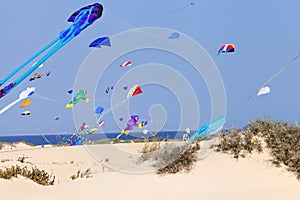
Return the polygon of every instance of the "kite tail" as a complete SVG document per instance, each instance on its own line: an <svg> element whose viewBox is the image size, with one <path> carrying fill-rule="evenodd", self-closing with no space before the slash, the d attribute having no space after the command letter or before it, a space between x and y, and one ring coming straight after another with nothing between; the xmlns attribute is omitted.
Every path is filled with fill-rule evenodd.
<svg viewBox="0 0 300 200"><path fill-rule="evenodd" d="M25 79L32 73L42 64L49 58L54 54L66 44L74 38L76 36L71 36L73 37L70 37L66 40L63 42L61 42L61 41L57 44L46 54L35 64L28 70L18 79L14 82L3 88L0 95L0 98L4 96L14 89L15 87Z"/></svg>
<svg viewBox="0 0 300 200"><path fill-rule="evenodd" d="M8 80L18 72L22 69L28 64L32 61L37 57L40 55L52 46L57 42L59 41L59 37L56 38L43 48L27 60L21 65L12 72L2 80L0 80L0 86L1 86Z"/></svg>
<svg viewBox="0 0 300 200"><path fill-rule="evenodd" d="M0 116L2 114L10 108L22 100L23 99L18 98L20 99L18 99L6 106L1 110L0 111Z"/></svg>

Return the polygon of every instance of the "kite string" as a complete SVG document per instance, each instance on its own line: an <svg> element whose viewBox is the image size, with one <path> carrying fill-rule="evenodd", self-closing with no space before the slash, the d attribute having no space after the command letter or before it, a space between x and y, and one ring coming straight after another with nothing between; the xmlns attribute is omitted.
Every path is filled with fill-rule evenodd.
<svg viewBox="0 0 300 200"><path fill-rule="evenodd" d="M189 5L186 5L182 7L178 8L175 10L169 12L164 15L169 15L180 11L190 6L191 6L191 4L187 4Z"/></svg>
<svg viewBox="0 0 300 200"><path fill-rule="evenodd" d="M286 64L280 69L278 69L280 70L276 73L262 85L262 87L267 84L277 76L286 68L296 60L300 55L299 53L297 56L296 56L290 61Z"/></svg>
<svg viewBox="0 0 300 200"><path fill-rule="evenodd" d="M108 113L124 104L125 102L129 100L130 99L125 99L116 104L112 106L103 112L99 118L98 118L97 122L98 124L100 120Z"/></svg>

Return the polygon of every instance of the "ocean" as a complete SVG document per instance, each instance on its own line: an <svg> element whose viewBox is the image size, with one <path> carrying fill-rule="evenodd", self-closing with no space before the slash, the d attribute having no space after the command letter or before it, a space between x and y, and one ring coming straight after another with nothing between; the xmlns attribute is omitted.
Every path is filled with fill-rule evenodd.
<svg viewBox="0 0 300 200"><path fill-rule="evenodd" d="M94 141L108 139L113 139L117 137L120 133L92 134L88 135L80 134L74 134L70 133L72 134L48 134L26 135L22 135L4 136L0 136L0 142L10 142L10 143L22 141L36 145L40 145L51 144L53 145L70 143L75 140L81 139L83 141ZM156 137L162 140L166 139L181 140L185 131L168 131L164 132L160 132L156 134ZM121 135L120 140L130 140L139 139L150 138L154 137L149 134L146 135L142 133L131 133L127 135Z"/></svg>

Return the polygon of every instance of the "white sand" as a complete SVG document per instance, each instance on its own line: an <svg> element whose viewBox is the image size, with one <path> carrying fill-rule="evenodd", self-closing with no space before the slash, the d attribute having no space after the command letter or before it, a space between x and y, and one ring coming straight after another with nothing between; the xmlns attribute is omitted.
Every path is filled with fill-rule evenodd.
<svg viewBox="0 0 300 200"><path fill-rule="evenodd" d="M0 162L0 168L7 167L17 164L21 166L25 165L30 166L36 166L40 169L46 170L49 174L53 173L56 177L56 181L54 186L41 186L31 181L21 177L16 179L8 180L0 179L0 193L2 198L17 199L41 199L45 200L50 199L126 199L134 200L152 199L203 199L208 200L212 199L233 200L250 200L270 199L275 200L279 199L300 200L300 182L298 182L294 175L288 172L283 168L276 168L268 162L269 156L267 153L258 155L254 154L249 157L237 160L232 158L232 156L218 153L212 153L203 160L198 161L193 171L187 174L183 173L172 175L159 176L152 173L148 173L136 175L129 173L112 172L107 169L103 171L101 163L96 161L88 152L86 148L82 146L70 147L50 147L46 148L36 147L27 149L22 146L21 150L17 149L10 151L0 151L0 161L7 159L10 161ZM127 157L120 154L119 163L117 163L118 154L110 149L111 146L135 154L142 144L119 144L117 145L102 145L96 154L104 161L106 157L115 166L127 159L127 164L132 163L132 157ZM92 170L92 178L80 178L72 181L69 177L74 174L79 170L83 171L89 168ZM27 157L23 164L16 160L21 156ZM133 169L128 164L127 169Z"/></svg>

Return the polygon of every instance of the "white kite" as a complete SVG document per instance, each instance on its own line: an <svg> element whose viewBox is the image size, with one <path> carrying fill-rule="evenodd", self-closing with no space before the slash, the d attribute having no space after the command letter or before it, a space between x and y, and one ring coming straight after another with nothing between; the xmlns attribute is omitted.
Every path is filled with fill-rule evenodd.
<svg viewBox="0 0 300 200"><path fill-rule="evenodd" d="M270 88L267 86L263 87L262 87L257 94L257 96L258 96L270 93Z"/></svg>
<svg viewBox="0 0 300 200"><path fill-rule="evenodd" d="M3 108L4 109L0 110L0 115L2 114L10 108L16 104L20 102L20 101L25 99L31 95L35 92L35 87L30 87L32 88L28 88L20 93L19 98Z"/></svg>

